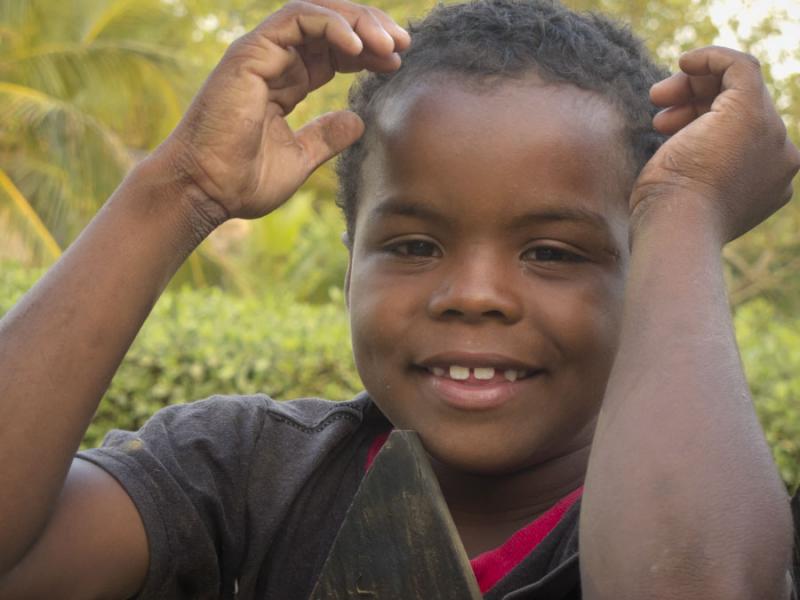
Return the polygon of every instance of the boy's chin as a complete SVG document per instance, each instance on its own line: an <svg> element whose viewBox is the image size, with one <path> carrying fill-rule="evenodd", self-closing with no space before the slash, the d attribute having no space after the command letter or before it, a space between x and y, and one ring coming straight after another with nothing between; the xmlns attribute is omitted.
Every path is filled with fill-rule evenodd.
<svg viewBox="0 0 800 600"><path fill-rule="evenodd" d="M534 467L538 464L547 460L545 453L531 444L524 448L515 448L513 444L500 442L464 440L443 444L438 440L429 444L423 436L422 442L430 458L434 470L441 474L442 471L457 472L467 475L486 477L499 477L511 475Z"/></svg>

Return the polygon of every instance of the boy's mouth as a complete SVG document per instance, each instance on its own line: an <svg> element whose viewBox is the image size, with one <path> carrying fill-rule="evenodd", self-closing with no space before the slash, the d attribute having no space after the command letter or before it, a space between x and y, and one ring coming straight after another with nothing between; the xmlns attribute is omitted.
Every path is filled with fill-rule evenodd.
<svg viewBox="0 0 800 600"><path fill-rule="evenodd" d="M426 374L422 381L427 381L424 388L433 393L433 397L453 408L463 411L482 411L496 409L519 397L523 387L530 393L529 385L548 371L539 366L522 362L508 356L488 353L477 354L458 352L447 352L430 357L414 366L419 373Z"/></svg>
<svg viewBox="0 0 800 600"><path fill-rule="evenodd" d="M532 371L526 369L504 368L496 368L492 366L473 367L469 367L458 365L451 365L446 367L438 366L427 367L428 371L435 376L463 382L482 382L505 381L512 382L529 377Z"/></svg>

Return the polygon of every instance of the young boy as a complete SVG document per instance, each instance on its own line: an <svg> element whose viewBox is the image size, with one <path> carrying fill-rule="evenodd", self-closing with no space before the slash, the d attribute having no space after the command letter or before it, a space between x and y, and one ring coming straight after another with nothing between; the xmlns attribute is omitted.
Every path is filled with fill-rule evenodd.
<svg viewBox="0 0 800 600"><path fill-rule="evenodd" d="M63 258L0 323L0 540L0 598L307 598L369 461L392 426L418 431L486 598L636 598L791 599L792 525L789 503L752 408L733 335L720 264L721 246L762 221L787 201L800 162L751 57L723 48L698 49L681 58L679 73L664 80L629 33L599 17L579 16L545 0L482 0L470 5L439 7L409 35L379 11L340 0L292 1L231 47L175 131L154 154L138 165ZM339 166L351 259L346 285L356 363L367 392L339 405L313 399L277 404L263 396L220 398L162 410L138 433L111 432L104 448L72 456L111 377L168 279L197 244L229 217L260 218L281 205L319 164L349 147ZM373 70L350 97L354 112L329 113L294 133L283 119L297 103L340 71Z"/></svg>

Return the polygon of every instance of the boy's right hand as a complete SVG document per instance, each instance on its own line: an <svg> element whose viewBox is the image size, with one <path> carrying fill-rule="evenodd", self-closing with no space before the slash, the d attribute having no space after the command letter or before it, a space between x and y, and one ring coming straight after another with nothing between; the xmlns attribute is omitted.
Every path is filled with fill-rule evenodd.
<svg viewBox="0 0 800 600"><path fill-rule="evenodd" d="M344 0L293 0L264 21L255 29L232 44L195 99L181 122L156 153L178 171L181 182L202 193L190 194L204 204L198 207L204 216L218 223L229 217L257 218L271 212L289 198L315 168L357 140L363 132L363 123L354 113L342 111L322 115L296 132L291 131L285 118L307 94L330 80L336 72L354 72L364 69L388 73L400 66L399 52L410 44L409 34L381 11Z"/></svg>
<svg viewBox="0 0 800 600"><path fill-rule="evenodd" d="M680 58L681 71L653 86L650 93L653 102L664 109L654 119L655 129L672 136L655 154L640 173L631 198L631 209L635 224L643 221L642 215L660 212L670 222L677 208L687 208L693 219L708 219L722 243L732 240L757 225L789 201L792 195L792 180L800 168L800 153L792 142L765 85L758 61L749 55L728 48L708 47L688 52Z"/></svg>

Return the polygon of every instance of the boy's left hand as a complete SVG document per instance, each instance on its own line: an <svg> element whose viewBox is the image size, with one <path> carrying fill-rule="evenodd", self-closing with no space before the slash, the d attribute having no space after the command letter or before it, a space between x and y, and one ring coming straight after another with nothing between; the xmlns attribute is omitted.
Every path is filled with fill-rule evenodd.
<svg viewBox="0 0 800 600"><path fill-rule="evenodd" d="M699 218L709 218L722 243L732 240L757 225L786 203L792 196L791 180L800 168L800 153L791 141L766 89L757 60L750 55L720 47L708 47L684 53L679 62L682 71L654 85L651 90L651 99L658 106L666 108L654 117L654 126L660 132L672 135L644 167L634 187L630 205L634 229L655 210L670 210L677 201Z"/></svg>

